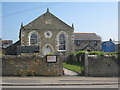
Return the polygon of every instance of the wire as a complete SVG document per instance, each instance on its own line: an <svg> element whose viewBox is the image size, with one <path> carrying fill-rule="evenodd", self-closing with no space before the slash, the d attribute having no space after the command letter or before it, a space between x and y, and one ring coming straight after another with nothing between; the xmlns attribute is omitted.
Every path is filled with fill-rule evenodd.
<svg viewBox="0 0 120 90"><path fill-rule="evenodd" d="M43 7L55 5L56 3L51 3L53 4L48 4L37 7L24 10L12 13L2 16L2 17L6 17L18 14L23 13L29 12L37 9L43 8ZM59 3L57 3L57 4L58 4Z"/></svg>

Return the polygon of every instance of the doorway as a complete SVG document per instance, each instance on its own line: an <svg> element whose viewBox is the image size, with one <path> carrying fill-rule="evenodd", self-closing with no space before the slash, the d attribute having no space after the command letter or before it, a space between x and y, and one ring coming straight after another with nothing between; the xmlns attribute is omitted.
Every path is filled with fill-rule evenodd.
<svg viewBox="0 0 120 90"><path fill-rule="evenodd" d="M52 52L51 46L48 45L44 47L44 55L48 55L47 54Z"/></svg>

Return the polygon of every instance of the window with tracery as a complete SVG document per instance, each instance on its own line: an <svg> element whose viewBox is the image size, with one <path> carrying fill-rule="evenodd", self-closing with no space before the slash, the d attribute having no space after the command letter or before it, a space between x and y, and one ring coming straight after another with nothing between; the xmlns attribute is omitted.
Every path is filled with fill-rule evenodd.
<svg viewBox="0 0 120 90"><path fill-rule="evenodd" d="M60 34L59 37L59 50L66 50L66 38L64 34Z"/></svg>
<svg viewBox="0 0 120 90"><path fill-rule="evenodd" d="M32 35L31 33L30 40L30 45L37 45L38 43L38 37L34 32Z"/></svg>

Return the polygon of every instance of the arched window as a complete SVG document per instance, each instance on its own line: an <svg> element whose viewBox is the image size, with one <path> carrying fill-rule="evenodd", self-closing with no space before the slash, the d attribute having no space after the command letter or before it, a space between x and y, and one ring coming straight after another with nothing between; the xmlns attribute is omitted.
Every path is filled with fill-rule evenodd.
<svg viewBox="0 0 120 90"><path fill-rule="evenodd" d="M38 37L34 32L32 35L31 33L30 40L30 45L37 45L38 43Z"/></svg>
<svg viewBox="0 0 120 90"><path fill-rule="evenodd" d="M66 50L66 38L64 34L60 34L59 37L59 50Z"/></svg>

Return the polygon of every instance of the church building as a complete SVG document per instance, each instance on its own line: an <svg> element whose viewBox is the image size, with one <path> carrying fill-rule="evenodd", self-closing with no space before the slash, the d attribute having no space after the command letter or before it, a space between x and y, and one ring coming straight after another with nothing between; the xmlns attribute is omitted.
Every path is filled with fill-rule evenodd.
<svg viewBox="0 0 120 90"><path fill-rule="evenodd" d="M45 13L34 20L28 24L24 26L21 24L20 34L19 37L19 41L20 45L18 46L17 47L17 53L37 53L35 52L42 54L40 55L45 55L49 53L57 54L60 53L64 53L64 55L67 55L74 51L74 25L70 26L62 21L51 13L50 14L49 9L47 9L46 13Z"/></svg>
<svg viewBox="0 0 120 90"><path fill-rule="evenodd" d="M99 51L100 49L101 42L101 38L97 35L94 33L74 33L74 28L73 23L71 26L67 24L58 18L49 11L49 9L47 9L46 13L45 13L26 25L22 25L24 24L22 22L19 35L19 40L15 43L7 48L6 49L6 54L15 55L15 54L20 55L18 54L33 53L39 53L40 55L55 54L59 54L63 55L63 57L69 56L72 52L77 51L83 50L86 51Z"/></svg>

